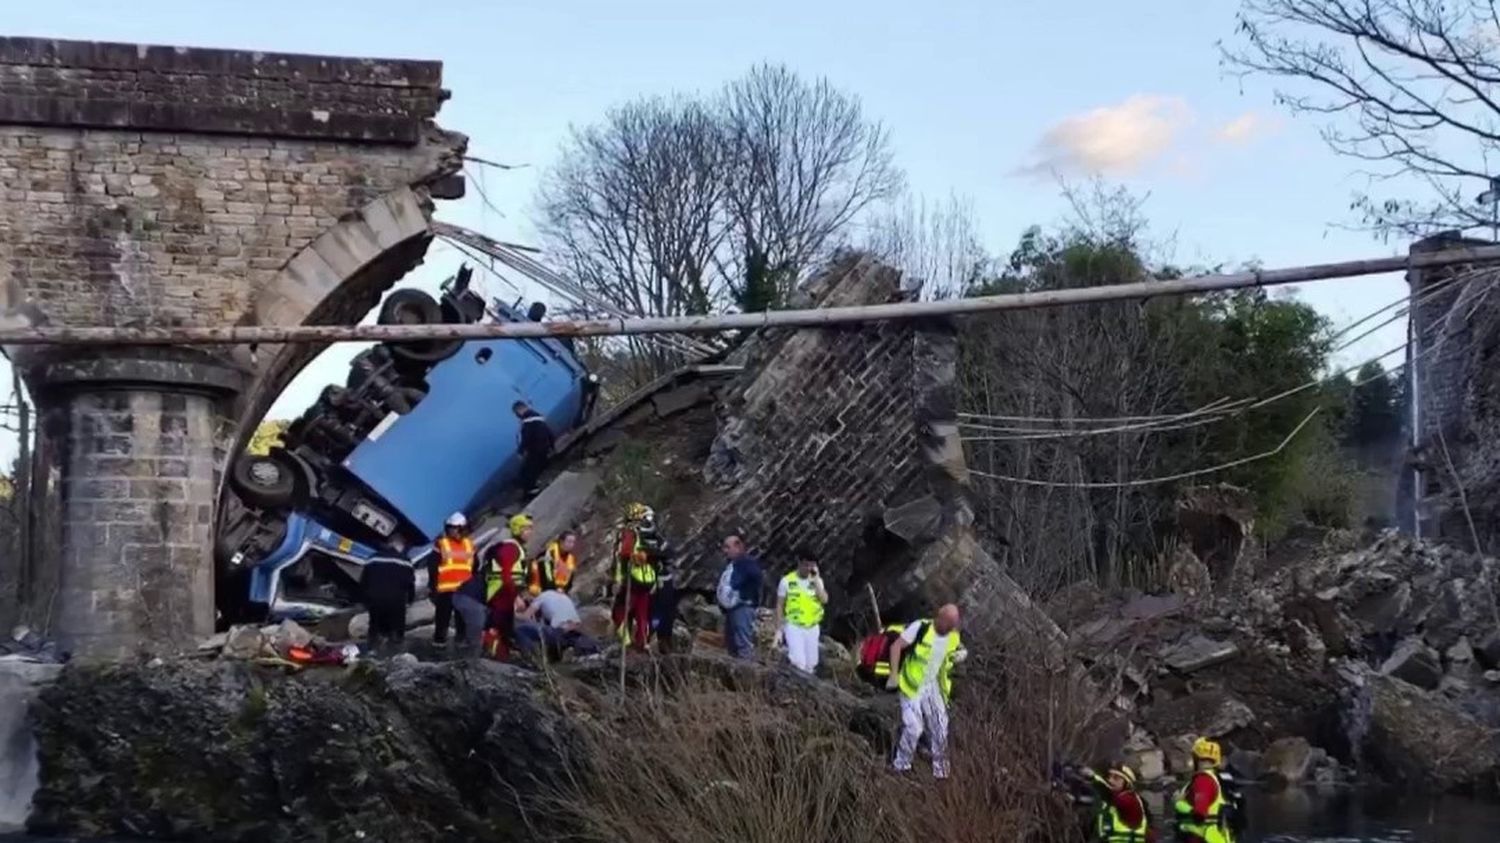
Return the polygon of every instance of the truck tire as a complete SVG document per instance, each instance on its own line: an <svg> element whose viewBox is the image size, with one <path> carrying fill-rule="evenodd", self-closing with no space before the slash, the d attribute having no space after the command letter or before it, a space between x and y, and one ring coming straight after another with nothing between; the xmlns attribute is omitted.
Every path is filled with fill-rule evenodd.
<svg viewBox="0 0 1500 843"><path fill-rule="evenodd" d="M274 457L243 454L235 460L231 467L230 484L245 503L256 508L269 509L284 507L292 503L296 493L296 475L290 467Z"/></svg>
<svg viewBox="0 0 1500 843"><path fill-rule="evenodd" d="M408 288L402 288L394 291L387 296L381 307L377 322L382 325L420 325L441 322L442 314L440 305L432 296L421 290Z"/></svg>
<svg viewBox="0 0 1500 843"><path fill-rule="evenodd" d="M390 294L382 306L378 319L380 324L395 325L416 325L449 323L459 321L426 292L413 289L399 289ZM423 342L389 343L385 345L397 360L411 364L420 364L424 369L455 354L462 345L461 340L436 340Z"/></svg>

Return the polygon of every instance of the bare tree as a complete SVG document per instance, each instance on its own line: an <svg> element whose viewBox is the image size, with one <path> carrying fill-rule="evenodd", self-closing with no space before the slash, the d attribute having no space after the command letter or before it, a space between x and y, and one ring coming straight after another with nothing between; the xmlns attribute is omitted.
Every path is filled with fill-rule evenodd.
<svg viewBox="0 0 1500 843"><path fill-rule="evenodd" d="M713 257L725 236L719 213L726 187L724 172L725 149L715 116L696 101L647 99L613 110L601 124L574 131L538 196L544 242L552 258L589 291L628 313L644 316L670 316L708 312L727 301L727 288L715 274ZM666 345L648 340L634 341L634 354L655 371L671 364L672 353Z"/></svg>
<svg viewBox="0 0 1500 843"><path fill-rule="evenodd" d="M931 202L924 197L914 202L910 197L873 221L869 250L902 271L907 281L921 285L921 296L931 299L956 297L985 280L993 262L981 240L972 202L955 195L942 202Z"/></svg>
<svg viewBox="0 0 1500 843"><path fill-rule="evenodd" d="M883 125L865 118L859 98L835 89L826 78L809 83L784 66L763 64L726 88L721 100L721 121L730 149L729 189L725 195L731 244L726 260L741 310L759 311L785 302L807 266L836 247L847 226L872 204L897 194L903 178L893 163L888 134Z"/></svg>
<svg viewBox="0 0 1500 843"><path fill-rule="evenodd" d="M1333 150L1364 162L1374 183L1412 176L1431 189L1432 198L1363 197L1356 203L1368 222L1383 232L1423 233L1442 228L1468 228L1490 223L1490 208L1476 206L1475 196L1495 173L1491 162L1500 141L1500 90L1500 15L1493 0L1244 0L1237 28L1241 44L1223 49L1228 65L1243 72L1265 74L1285 82L1276 99L1293 112L1327 117L1324 137Z"/></svg>

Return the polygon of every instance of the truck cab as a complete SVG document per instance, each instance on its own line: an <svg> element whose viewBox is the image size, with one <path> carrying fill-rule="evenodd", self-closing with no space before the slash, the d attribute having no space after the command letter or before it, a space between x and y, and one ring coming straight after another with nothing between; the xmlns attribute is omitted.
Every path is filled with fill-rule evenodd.
<svg viewBox="0 0 1500 843"><path fill-rule="evenodd" d="M292 617L304 620L342 609L357 600L361 569L372 559L396 560L417 568L419 585L425 584L426 559L447 515L457 511L473 516L512 501L521 466L519 421L511 407L520 400L541 414L558 438L581 425L591 412L598 386L566 338L535 338L378 344L355 358L343 386L332 385L285 431L282 444L264 455L241 454L230 465L229 485L237 499L226 506L216 545L220 569L219 609L222 621L235 622ZM485 301L469 287L471 269L466 266L443 286L441 300L415 289L396 290L387 297L378 316L381 324L459 323L543 320L546 308L538 302L522 313L518 304Z"/></svg>

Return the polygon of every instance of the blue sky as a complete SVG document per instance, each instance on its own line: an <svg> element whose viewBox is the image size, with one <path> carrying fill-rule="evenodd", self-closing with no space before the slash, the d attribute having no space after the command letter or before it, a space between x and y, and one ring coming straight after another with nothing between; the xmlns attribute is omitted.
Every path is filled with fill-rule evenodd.
<svg viewBox="0 0 1500 843"><path fill-rule="evenodd" d="M471 136L471 155L531 166L517 171L470 174L499 212L486 209L474 189L464 201L440 205L439 216L508 239L533 239L527 219L536 182L571 124L592 122L610 106L639 95L712 89L761 61L784 62L806 76L823 76L863 98L867 112L887 125L912 190L937 199L955 192L971 200L989 247L1004 254L1027 224L1058 221L1067 211L1052 177L1021 174L1027 167L1059 167L1074 179L1093 171L1148 197L1144 209L1159 237L1175 239L1178 263L1258 261L1273 266L1402 253L1406 246L1347 229L1351 197L1364 183L1351 164L1324 149L1314 125L1278 113L1264 83L1229 78L1221 72L1216 41L1233 36L1233 0L1156 0L1148 4L1074 0L983 2L680 2L674 0L489 2L450 0L427 7L388 0L260 0L252 2L69 0L47 3L0 0L0 32L15 35L441 60L451 97L439 120ZM1324 282L1297 291L1339 323L1401 296L1399 277ZM273 412L291 414L342 367L347 349L311 367ZM435 255L412 282L430 286L455 266L452 250ZM1403 327L1395 326L1355 349L1373 354L1401 342Z"/></svg>

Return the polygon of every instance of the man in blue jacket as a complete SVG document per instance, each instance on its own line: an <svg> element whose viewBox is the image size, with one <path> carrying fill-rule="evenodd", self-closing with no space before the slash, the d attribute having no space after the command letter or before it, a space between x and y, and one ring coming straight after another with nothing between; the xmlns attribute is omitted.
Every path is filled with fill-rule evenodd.
<svg viewBox="0 0 1500 843"><path fill-rule="evenodd" d="M723 548L727 563L718 583L717 599L724 613L726 649L733 658L754 659L754 626L763 588L764 573L760 561L748 552L743 536L732 532L724 539Z"/></svg>

